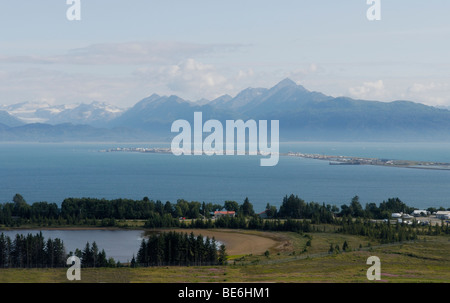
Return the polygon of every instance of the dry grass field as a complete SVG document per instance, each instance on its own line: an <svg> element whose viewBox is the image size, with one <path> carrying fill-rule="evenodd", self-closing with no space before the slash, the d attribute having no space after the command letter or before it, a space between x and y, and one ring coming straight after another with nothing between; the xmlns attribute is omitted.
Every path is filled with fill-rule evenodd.
<svg viewBox="0 0 450 303"><path fill-rule="evenodd" d="M192 267L85 268L81 269L81 282L98 283L130 283L227 282L275 282L298 283L308 282L341 283L426 282L450 282L450 238L445 236L423 237L413 242L381 245L363 237L324 232L317 232L304 235L287 232L270 232L231 230L181 230L185 232L192 232L211 237L226 244L228 255L228 266ZM71 283L66 278L66 269L0 269L0 283L25 283L29 282L50 283ZM378 256L381 261L381 281L372 282L367 280L366 273L369 266L365 262L369 256ZM328 251L331 245L341 247L345 240L350 248L345 252L329 254Z"/></svg>

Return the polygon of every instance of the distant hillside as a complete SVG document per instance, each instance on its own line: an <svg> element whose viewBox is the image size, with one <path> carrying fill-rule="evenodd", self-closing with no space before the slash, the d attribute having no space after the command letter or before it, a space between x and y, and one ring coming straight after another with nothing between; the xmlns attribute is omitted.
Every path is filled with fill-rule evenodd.
<svg viewBox="0 0 450 303"><path fill-rule="evenodd" d="M4 111L0 111L0 140L23 140L55 137L59 140L78 140L84 137L93 140L163 140L168 141L175 135L170 132L170 125L179 118L193 122L194 111L202 111L204 121L215 118L225 124L226 120L248 119L261 120L280 120L280 140L316 140L377 141L392 140L423 141L450 140L450 110L438 108L408 101L379 102L353 99L346 97L331 97L318 92L310 91L287 78L271 88L247 88L234 97L226 95L211 101L203 99L199 102L191 102L176 96L162 96L155 94L140 101L126 111L101 103L95 103L71 108L53 109L51 114L47 113L47 121L45 125L36 124L24 125L21 121ZM23 104L15 107L15 112L19 112Z"/></svg>
<svg viewBox="0 0 450 303"><path fill-rule="evenodd" d="M4 125L2 126L14 127L24 125L25 123L21 121L21 120L11 115L6 111L2 110L0 110L0 124Z"/></svg>
<svg viewBox="0 0 450 303"><path fill-rule="evenodd" d="M208 103L199 104L190 102L176 96L164 96L154 95L141 101L118 118L111 120L110 126L119 127L126 126L144 130L163 131L165 136L170 136L170 124L177 119L184 119L192 122L194 111L201 111L204 119L216 119L224 122L228 119L280 120L280 136L282 140L435 140L450 139L450 111L407 101L382 102L350 99L346 97L340 97L336 98L317 92L310 91L287 78L270 89L262 88L247 88L234 97L226 95Z"/></svg>
<svg viewBox="0 0 450 303"><path fill-rule="evenodd" d="M86 124L94 126L103 126L111 120L122 114L124 110L114 106L94 101L89 104L80 104L52 105L47 103L25 102L9 105L0 106L0 110L7 112L12 116L17 118L26 123L44 123L53 125L66 123L81 124ZM0 122L2 121L0 116Z"/></svg>

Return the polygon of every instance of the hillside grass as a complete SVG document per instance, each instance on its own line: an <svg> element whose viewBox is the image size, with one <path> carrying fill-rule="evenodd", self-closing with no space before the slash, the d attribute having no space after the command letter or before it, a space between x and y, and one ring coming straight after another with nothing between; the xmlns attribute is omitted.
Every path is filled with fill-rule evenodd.
<svg viewBox="0 0 450 303"><path fill-rule="evenodd" d="M381 245L364 237L339 234L328 232L315 232L304 235L290 232L289 233L246 231L258 235L272 236L279 241L279 245L270 248L264 255L239 255L229 256L229 264L225 266L201 267L175 267L131 268L127 267L117 268L81 268L81 281L67 281L66 276L67 268L53 269L0 269L0 283L26 283L30 282L47 283L136 283L213 282L276 282L299 283L305 282L344 283L427 282L450 282L450 236L425 236L413 242ZM378 256L381 261L381 281L368 281L366 277L367 269L371 266L365 262L369 256ZM350 250L346 252L328 254L330 244L342 246L344 240L348 243ZM310 246L306 244L310 240Z"/></svg>

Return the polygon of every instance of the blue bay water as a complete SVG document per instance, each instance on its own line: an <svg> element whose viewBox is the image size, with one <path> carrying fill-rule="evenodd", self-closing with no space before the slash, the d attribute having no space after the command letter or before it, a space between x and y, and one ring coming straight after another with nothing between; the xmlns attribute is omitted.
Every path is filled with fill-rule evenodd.
<svg viewBox="0 0 450 303"><path fill-rule="evenodd" d="M30 229L32 230L8 230L4 231L0 230L0 232L14 240L16 234L22 234L25 236L29 234L35 235L41 232L45 240L58 238L62 240L67 254L75 252L76 249L83 250L88 242L90 246L95 242L100 250L105 250L107 258L111 257L116 261L124 263L130 262L133 256L136 256L140 246L141 242L144 237L144 232L137 230L44 230Z"/></svg>
<svg viewBox="0 0 450 303"><path fill-rule="evenodd" d="M293 193L305 200L337 205L348 204L353 196L358 195L363 205L370 202L379 203L391 197L398 197L409 205L420 208L450 206L450 171L427 170L368 166L330 166L327 161L281 156L277 167L261 167L257 156L176 156L169 154L118 152L103 153L99 150L116 147L166 147L161 144L141 144L47 143L1 143L0 148L0 202L9 202L16 193L22 194L28 203L43 201L60 203L67 197L125 198L140 199L147 195L152 200L170 201L175 203L178 198L191 201L222 203L226 200L234 200L240 203L248 196L256 211L263 211L267 203L279 207L284 196ZM281 143L280 152L293 151L307 153L414 160L450 162L450 143L325 143L305 142L301 143Z"/></svg>

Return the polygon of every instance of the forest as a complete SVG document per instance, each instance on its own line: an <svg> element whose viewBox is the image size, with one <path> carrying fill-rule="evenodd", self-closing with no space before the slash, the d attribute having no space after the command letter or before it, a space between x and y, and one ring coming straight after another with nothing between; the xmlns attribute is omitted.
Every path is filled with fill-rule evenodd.
<svg viewBox="0 0 450 303"><path fill-rule="evenodd" d="M250 217L257 215L250 200L246 197L241 205L235 201L226 201L222 204L191 201L180 199L175 203L168 201L164 203L158 200L154 201L145 196L142 200L120 199L111 200L92 198L68 198L61 202L60 208L56 203L42 202L34 202L30 206L20 194L16 194L10 202L0 203L0 224L8 226L15 226L27 223L39 223L47 225L82 224L94 221L107 225L113 225L114 220L151 220L156 221L163 220L165 225L170 223L171 219L187 218L192 219L208 219L213 217L213 212L217 210L235 211L237 216ZM398 212L410 213L414 208L408 206L398 198L391 198L378 204L374 203L367 203L363 208L358 196L353 197L349 205L343 204L339 207L335 205L313 202L306 202L297 196L292 194L282 198L279 209L275 206L267 204L264 210L267 218L278 219L309 219L318 223L332 223L336 217L350 216L368 219L388 219L391 213ZM429 208L428 211L446 210L442 208Z"/></svg>
<svg viewBox="0 0 450 303"><path fill-rule="evenodd" d="M66 266L67 258L73 254L73 252L66 253L63 241L58 238L46 240L43 236L42 231L34 235L30 233L26 235L18 233L13 239L3 233L0 234L0 268L57 268ZM95 242L91 246L88 242L83 250L76 249L74 255L80 258L83 267L113 267L120 266L120 262L116 263L113 258L107 259L105 251L103 249L100 251Z"/></svg>
<svg viewBox="0 0 450 303"><path fill-rule="evenodd" d="M0 204L0 225L7 227L18 227L28 224L42 226L72 226L77 225L101 227L122 226L117 223L126 220L141 220L145 222L143 227L148 229L159 228L232 228L262 230L268 231L317 232L321 230L317 225L332 225L337 233L361 235L384 242L392 242L416 239L418 235L425 234L429 235L448 234L450 230L448 224L443 223L438 226L420 226L414 222L410 225L404 224L390 224L389 220L385 223L379 220L390 218L391 213L403 212L410 213L414 208L408 206L398 198L391 198L378 204L374 203L367 203L363 208L358 196L353 197L349 205L345 204L338 206L313 202L307 202L293 194L283 197L279 209L268 203L263 213L256 213L250 200L246 197L241 205L235 201L225 201L223 205L179 199L177 203L154 201L145 196L142 200L120 199L111 200L91 198L68 198L62 201L60 208L55 203L39 202L28 204L20 194L16 194L11 202ZM214 218L214 210L235 211L235 217L222 217ZM438 210L430 207L429 211Z"/></svg>
<svg viewBox="0 0 450 303"><path fill-rule="evenodd" d="M34 235L30 234L26 235L18 234L12 239L2 233L0 235L0 268L32 268L57 267L61 267L65 266L67 257L63 243L60 239L47 239L46 241L41 233Z"/></svg>
<svg viewBox="0 0 450 303"><path fill-rule="evenodd" d="M124 265L116 261L112 257L107 258L105 251L97 246L96 241L91 244L87 242L83 250L77 249L73 252L66 253L63 241L58 238L45 240L41 231L35 235L29 234L25 235L17 233L13 240L2 232L0 236L0 268L52 268L65 267L68 257L74 255L80 259L83 268L107 267L120 267ZM189 235L185 233L170 232L164 233L152 234L147 240L143 239L136 258L133 255L129 267L146 266L191 266L224 265L226 258L226 245L220 244L213 238L205 238L200 235L196 236L192 233Z"/></svg>
<svg viewBox="0 0 450 303"><path fill-rule="evenodd" d="M136 260L136 265L143 266L166 266L170 265L183 266L220 265L225 264L226 258L226 250L223 244L219 246L215 239L205 238L201 235L196 236L192 233L179 233L170 231L158 234L153 233L147 240L143 239L138 252Z"/></svg>

